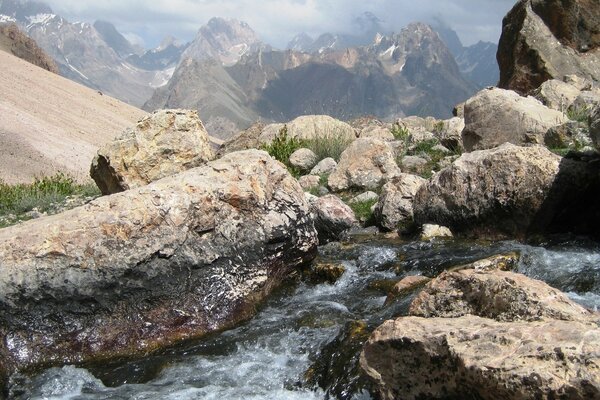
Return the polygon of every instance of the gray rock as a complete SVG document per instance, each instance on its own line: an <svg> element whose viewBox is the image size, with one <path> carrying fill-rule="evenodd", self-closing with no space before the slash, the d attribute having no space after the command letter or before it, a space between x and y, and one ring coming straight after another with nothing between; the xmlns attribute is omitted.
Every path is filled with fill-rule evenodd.
<svg viewBox="0 0 600 400"><path fill-rule="evenodd" d="M549 129L545 136L544 141L545 145L549 148L566 148L575 147L579 148L592 145L591 139L589 135L589 129L587 125L583 123L574 121L570 121L566 123Z"/></svg>
<svg viewBox="0 0 600 400"><path fill-rule="evenodd" d="M408 225L412 223L413 219L413 199L420 187L428 181L415 175L405 174L400 174L383 186L379 200L374 210L374 215L378 225L385 230L392 231L397 229L403 225Z"/></svg>
<svg viewBox="0 0 600 400"><path fill-rule="evenodd" d="M342 191L352 188L360 190L374 190L400 172L395 160L395 155L391 146L386 142L379 139L371 138L363 138L355 141L343 152L339 163L335 171L329 176L328 185L333 191Z"/></svg>
<svg viewBox="0 0 600 400"><path fill-rule="evenodd" d="M137 356L186 340L229 328L253 315L257 305L297 266L316 256L317 236L302 188L280 163L273 160L266 152L252 150L227 155L219 160L129 191L99 198L82 207L0 230L0 329L4 338L0 343L0 365L8 371Z"/></svg>
<svg viewBox="0 0 600 400"><path fill-rule="evenodd" d="M337 167L337 162L332 158L326 158L322 160L311 170L310 175L329 175L334 172Z"/></svg>
<svg viewBox="0 0 600 400"><path fill-rule="evenodd" d="M517 3L503 20L503 30L498 49L498 61L500 69L500 87L526 94L538 87L545 81L552 79L564 80L568 75L575 75L595 81L600 81L600 51L597 28L600 24L600 8L596 2L587 0L575 0L567 2L556 0L524 0Z"/></svg>
<svg viewBox="0 0 600 400"><path fill-rule="evenodd" d="M135 128L126 131L113 141L101 148L92 163L90 174L103 194L110 194L143 186L157 180L201 165L214 158L214 153L210 144L208 135L196 111L184 110L159 110L139 121Z"/></svg>
<svg viewBox="0 0 600 400"><path fill-rule="evenodd" d="M462 141L462 132L465 126L464 118L455 117L451 119L444 121L444 129L440 132L437 133L437 137L442 145L449 149L456 150L462 150L464 147ZM463 113L464 111L464 105L463 107Z"/></svg>
<svg viewBox="0 0 600 400"><path fill-rule="evenodd" d="M297 150L290 156L289 161L291 165L303 171L310 171L316 164L318 160L316 155L311 149L302 148Z"/></svg>
<svg viewBox="0 0 600 400"><path fill-rule="evenodd" d="M493 148L507 142L515 144L542 144L546 133L550 128L565 123L568 119L563 113L548 108L535 99L522 97L515 92L496 88L492 88L481 91L465 103L465 127L462 133L464 148L469 151Z"/></svg>
<svg viewBox="0 0 600 400"><path fill-rule="evenodd" d="M362 203L372 201L376 201L379 199L379 195L377 193L370 191L361 194L351 199L348 203L351 204Z"/></svg>
<svg viewBox="0 0 600 400"><path fill-rule="evenodd" d="M427 160L421 157L415 156L406 156L401 159L401 164L403 168L412 171L417 170L422 167L426 165L428 162Z"/></svg>
<svg viewBox="0 0 600 400"><path fill-rule="evenodd" d="M573 160L563 159L541 146L519 147L508 143L494 149L464 154L449 167L434 175L428 184L421 187L414 200L415 221L419 224L431 223L449 227L452 232L484 237L512 237L557 230L565 232L571 230L592 230L595 212L586 203L593 203L594 195L589 193L587 188L596 184L598 177L591 165Z"/></svg>
<svg viewBox="0 0 600 400"><path fill-rule="evenodd" d="M572 108L576 110L585 110L590 111L597 107L600 107L600 89L596 89L588 91L582 91L572 104Z"/></svg>
<svg viewBox="0 0 600 400"><path fill-rule="evenodd" d="M311 203L311 209L314 216L314 225L317 230L320 244L324 244L330 241L335 241L339 240L341 234L346 230L358 224L358 222L351 208L335 195L327 195L317 199Z"/></svg>
<svg viewBox="0 0 600 400"><path fill-rule="evenodd" d="M534 97L550 108L564 113L574 102L580 94L580 90L573 86L560 80L554 79L545 82L532 93Z"/></svg>
<svg viewBox="0 0 600 400"><path fill-rule="evenodd" d="M311 175L307 175L299 178L298 181L304 190L308 190L319 187L321 178L318 176Z"/></svg>

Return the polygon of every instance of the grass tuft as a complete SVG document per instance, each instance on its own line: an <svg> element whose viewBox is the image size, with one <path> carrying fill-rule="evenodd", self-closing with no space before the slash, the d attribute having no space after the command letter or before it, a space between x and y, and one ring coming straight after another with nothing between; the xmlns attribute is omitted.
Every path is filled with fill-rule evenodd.
<svg viewBox="0 0 600 400"><path fill-rule="evenodd" d="M305 147L305 141L288 135L288 130L287 125L284 125L272 142L261 147L261 149L267 151L271 156L285 165L293 176L297 178L297 177L301 176L301 171L290 164L289 160L291 155L298 149Z"/></svg>
<svg viewBox="0 0 600 400"><path fill-rule="evenodd" d="M369 201L356 202L348 205L353 210L355 215L358 220L364 223L369 224L374 222L374 217L371 208L377 203L378 199L367 200Z"/></svg>
<svg viewBox="0 0 600 400"><path fill-rule="evenodd" d="M40 212L50 212L55 209L70 196L96 197L100 195L99 191L93 183L85 184L79 184L75 182L73 178L63 173L59 173L53 176L34 179L34 183L28 184L22 184L10 185L0 180L0 216L6 216L12 214L18 218L31 211L36 209Z"/></svg>
<svg viewBox="0 0 600 400"><path fill-rule="evenodd" d="M320 161L326 158L332 158L337 162L339 162L342 153L350 144L352 140L342 135L338 135L332 132L328 134L316 137L305 142L305 147L313 151L317 157L317 161Z"/></svg>

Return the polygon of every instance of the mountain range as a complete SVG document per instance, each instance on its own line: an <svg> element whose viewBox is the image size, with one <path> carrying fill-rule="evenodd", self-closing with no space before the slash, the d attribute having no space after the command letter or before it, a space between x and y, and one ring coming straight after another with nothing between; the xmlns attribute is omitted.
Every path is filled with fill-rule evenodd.
<svg viewBox="0 0 600 400"><path fill-rule="evenodd" d="M346 120L365 115L373 115L385 119L407 115L449 116L454 105L466 99L480 87L496 83L495 44L483 43L465 48L451 29L414 23L394 34L385 31L376 15L366 13L354 21L355 28L353 35L325 33L314 40L304 33L296 36L285 50L277 50L262 42L249 25L241 21L213 18L201 28L191 43L182 43L171 37L166 38L158 47L147 51L130 43L110 22L72 23L53 13L52 9L43 3L24 0L0 0L0 22L15 22L55 60L63 76L147 110L166 108L197 108L211 133L224 138L258 120L286 121L302 114L327 114Z"/></svg>

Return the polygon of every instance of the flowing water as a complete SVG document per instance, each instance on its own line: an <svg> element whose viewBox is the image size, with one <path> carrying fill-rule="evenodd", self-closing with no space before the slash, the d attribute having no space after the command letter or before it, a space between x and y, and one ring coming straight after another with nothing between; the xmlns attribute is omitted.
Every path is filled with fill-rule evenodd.
<svg viewBox="0 0 600 400"><path fill-rule="evenodd" d="M404 314L413 296L402 298L384 307L385 295L381 288L387 280L397 280L403 276L419 274L433 277L445 269L496 254L517 250L522 255L519 270L529 276L543 280L567 293L575 300L595 310L600 306L600 246L583 240L559 239L533 245L510 242L491 243L456 241L406 242L375 239L367 239L349 245L331 244L320 249L320 260L341 262L347 270L335 285L299 283L283 288L265 303L255 318L235 329L140 360L117 364L79 368L72 366L50 369L36 376L15 375L10 396L16 399L216 399L322 399L331 398L354 399L370 399L367 388L357 373L358 350L367 333L385 320ZM364 333L353 335L353 329L360 332L364 328Z"/></svg>

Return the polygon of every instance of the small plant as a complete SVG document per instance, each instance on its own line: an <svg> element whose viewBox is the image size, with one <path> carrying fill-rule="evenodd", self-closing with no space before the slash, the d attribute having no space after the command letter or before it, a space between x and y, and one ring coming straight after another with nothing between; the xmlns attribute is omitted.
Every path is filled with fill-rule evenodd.
<svg viewBox="0 0 600 400"><path fill-rule="evenodd" d="M410 133L407 127L396 122L397 123L394 123L390 131L396 140L401 140L405 141L409 138Z"/></svg>
<svg viewBox="0 0 600 400"><path fill-rule="evenodd" d="M373 206L377 203L378 199L373 199L365 201L355 202L349 205L354 212L355 215L358 220L367 224L367 225L373 222L374 218L373 214L371 210Z"/></svg>
<svg viewBox="0 0 600 400"><path fill-rule="evenodd" d="M437 122L436 122L433 128L433 132L437 134L441 134L445 130L445 126L444 121L439 121Z"/></svg>
<svg viewBox="0 0 600 400"><path fill-rule="evenodd" d="M590 111L587 106L583 105L584 106L571 107L568 109L566 114L567 116L570 120L578 122L587 124L590 112Z"/></svg>
<svg viewBox="0 0 600 400"><path fill-rule="evenodd" d="M332 158L337 162L339 162L342 152L351 144L351 139L343 135L332 132L326 133L328 134L318 136L305 142L305 147L313 151L316 154L318 162L326 158Z"/></svg>
<svg viewBox="0 0 600 400"><path fill-rule="evenodd" d="M290 156L297 150L305 146L305 142L295 137L288 136L288 130L287 125L284 125L272 142L262 146L262 150L267 151L271 156L285 165L293 176L297 177L301 175L300 171L289 163Z"/></svg>

